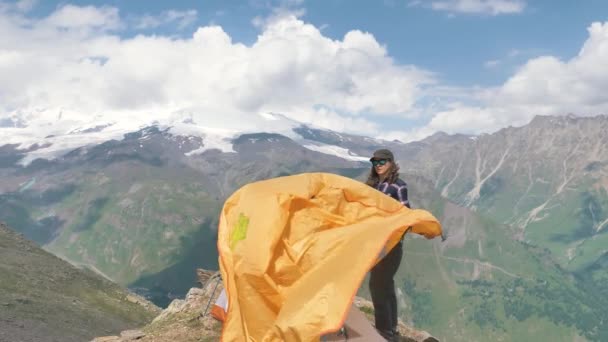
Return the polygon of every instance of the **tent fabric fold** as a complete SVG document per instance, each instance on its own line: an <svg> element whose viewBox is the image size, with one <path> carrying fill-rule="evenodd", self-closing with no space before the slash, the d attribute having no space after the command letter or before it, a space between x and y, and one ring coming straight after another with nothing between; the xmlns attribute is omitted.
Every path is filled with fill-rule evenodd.
<svg viewBox="0 0 608 342"><path fill-rule="evenodd" d="M431 213L425 210L407 208L397 201L365 184L349 178L329 173L305 173L250 183L240 188L227 199L220 214L218 233L219 266L227 297L226 312L222 317L222 341L319 341L322 335L339 330L345 322L354 297L368 271L409 231L430 239L441 235L441 224Z"/></svg>

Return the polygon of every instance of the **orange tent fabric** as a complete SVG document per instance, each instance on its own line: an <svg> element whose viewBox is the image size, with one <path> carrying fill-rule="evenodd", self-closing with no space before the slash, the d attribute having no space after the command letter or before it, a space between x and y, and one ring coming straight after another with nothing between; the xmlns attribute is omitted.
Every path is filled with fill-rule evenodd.
<svg viewBox="0 0 608 342"><path fill-rule="evenodd" d="M366 274L381 257L396 244L410 226L413 232L431 239L441 235L441 224L429 211L408 208L390 197L356 180L329 173L306 173L251 183L242 187L227 199L221 212L217 242L220 270L228 299L227 314L223 322L222 341L318 341L321 335L338 330L343 324L354 297Z"/></svg>

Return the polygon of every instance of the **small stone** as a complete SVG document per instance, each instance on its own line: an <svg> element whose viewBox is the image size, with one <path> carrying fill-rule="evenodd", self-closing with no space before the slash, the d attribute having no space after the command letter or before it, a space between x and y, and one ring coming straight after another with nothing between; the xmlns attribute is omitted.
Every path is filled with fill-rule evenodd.
<svg viewBox="0 0 608 342"><path fill-rule="evenodd" d="M139 299L136 297L130 294L126 296L127 301L128 301L132 303L139 303Z"/></svg>
<svg viewBox="0 0 608 342"><path fill-rule="evenodd" d="M128 330L121 332L121 341L131 341L140 339L146 336L146 334L140 330Z"/></svg>

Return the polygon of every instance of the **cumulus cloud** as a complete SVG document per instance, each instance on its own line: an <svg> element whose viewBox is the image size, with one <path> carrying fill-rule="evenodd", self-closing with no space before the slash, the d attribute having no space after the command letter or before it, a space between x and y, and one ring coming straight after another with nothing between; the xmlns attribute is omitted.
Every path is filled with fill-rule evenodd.
<svg viewBox="0 0 608 342"><path fill-rule="evenodd" d="M523 66L502 85L494 88L478 90L472 98L477 101L478 105L472 106L453 104L446 110L437 112L429 123L424 129L428 132L445 131L451 133L472 133L491 132L510 125L515 126L526 124L536 115L563 115L571 113L584 116L589 115L608 114L608 78L608 22L603 23L595 22L588 27L589 36L576 56L568 60L562 60L553 56L542 56L528 60Z"/></svg>
<svg viewBox="0 0 608 342"><path fill-rule="evenodd" d="M552 56L541 56L529 60L501 85L491 88L456 88L438 83L433 73L410 65L397 64L389 55L386 48L372 34L357 30L348 31L340 40L324 36L320 29L305 22L290 12L261 21L259 36L250 46L236 42L219 26L211 25L199 27L189 36L183 38L141 34L127 39L116 34L125 24L116 8L64 5L45 17L29 17L27 1L20 6L0 5L0 122L12 122L17 112L20 124L33 120L69 120L80 122L103 119L110 113L118 113L112 119L147 118L150 122L186 112L198 123L218 122L214 117L227 118L242 126L251 122L250 118L264 112L282 113L289 118L336 130L405 141L420 139L439 131L474 134L494 131L506 126L526 124L534 115L558 115L565 114L594 115L608 112L608 59L608 23L594 23L588 27L589 36L576 57L565 60ZM406 131L389 131L376 119L380 116L391 116L397 120L415 119L420 125ZM162 18L177 21L188 16L186 11L180 15L167 13Z"/></svg>
<svg viewBox="0 0 608 342"><path fill-rule="evenodd" d="M525 0L448 0L424 1L416 0L409 3L410 6L419 6L428 7L434 10L445 11L452 13L483 14L497 15L519 13L525 9L526 5Z"/></svg>
<svg viewBox="0 0 608 342"><path fill-rule="evenodd" d="M205 116L239 112L244 122L248 115L265 111L282 113L291 118L335 128L372 134L378 127L369 120L370 115L394 115L405 117L414 109L416 99L424 86L433 83L433 75L415 67L395 64L385 49L371 34L356 30L350 31L339 41L324 36L316 27L290 15L266 23L255 42L250 46L235 42L220 26L199 27L189 38L139 35L131 38L123 38L110 32L123 25L116 8L66 5L44 18L36 19L13 13L0 13L0 73L0 116L33 108L62 108L71 115L119 111L127 116L132 112L158 113L186 108L199 108ZM185 16L172 15L175 20Z"/></svg>

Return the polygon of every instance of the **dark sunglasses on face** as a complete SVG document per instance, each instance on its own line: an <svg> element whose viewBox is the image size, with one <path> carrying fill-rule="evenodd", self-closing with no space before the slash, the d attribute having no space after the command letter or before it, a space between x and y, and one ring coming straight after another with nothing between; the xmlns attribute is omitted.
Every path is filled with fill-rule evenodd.
<svg viewBox="0 0 608 342"><path fill-rule="evenodd" d="M379 160L373 160L372 162L373 166L384 165L387 163L387 159L381 159Z"/></svg>

